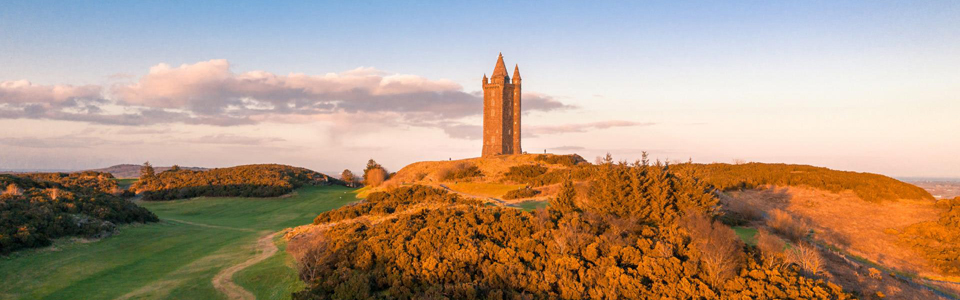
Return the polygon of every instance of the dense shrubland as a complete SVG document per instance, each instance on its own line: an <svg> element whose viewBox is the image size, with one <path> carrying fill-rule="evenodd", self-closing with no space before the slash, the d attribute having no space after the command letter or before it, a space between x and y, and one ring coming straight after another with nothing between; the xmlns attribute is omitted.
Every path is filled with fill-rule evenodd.
<svg viewBox="0 0 960 300"><path fill-rule="evenodd" d="M596 166L587 192L579 192L571 180L564 180L549 208L530 212L487 205L439 190L420 186L406 187L372 194L363 202L322 214L316 218L317 230L292 237L288 249L298 261L301 277L308 285L307 289L294 295L298 299L552 299L733 298L848 298L838 286L802 276L796 265L770 264L757 249L742 244L728 227L713 220L717 212L717 199L708 185L689 176L677 176L664 165L629 165L608 163ZM547 173L516 171L518 177L531 178L525 174Z"/></svg>
<svg viewBox="0 0 960 300"><path fill-rule="evenodd" d="M540 191L533 189L529 187L524 187L519 189L508 191L503 197L503 199L511 200L516 199L528 198L533 197L541 193Z"/></svg>
<svg viewBox="0 0 960 300"><path fill-rule="evenodd" d="M960 196L953 199L947 199L938 201L937 205L945 210L937 221L923 222L909 226L899 235L900 242L914 249L945 274L955 276L960 276Z"/></svg>
<svg viewBox="0 0 960 300"><path fill-rule="evenodd" d="M569 167L575 165L584 164L588 162L580 156L576 154L566 155L551 155L541 154L536 157L535 161L542 162L548 164L556 164L565 166Z"/></svg>
<svg viewBox="0 0 960 300"><path fill-rule="evenodd" d="M212 169L207 171L197 171L174 168L157 174L146 164L140 178L131 188L145 200L166 200L190 198L202 196L217 197L272 197L284 195L303 185L343 184L341 181L320 173L303 168L274 164L248 165L225 168Z"/></svg>
<svg viewBox="0 0 960 300"><path fill-rule="evenodd" d="M108 192L115 192L116 184L111 175L104 173L84 172L82 173L55 173L15 175L0 175L0 187L4 187L4 192L0 196L0 253L7 253L18 249L45 246L51 244L51 239L68 236L100 237L110 234L118 224L137 222L156 222L158 218L147 210Z"/></svg>
<svg viewBox="0 0 960 300"><path fill-rule="evenodd" d="M728 164L695 164L685 163L672 166L673 170L682 175L698 177L721 190L748 189L766 185L793 186L807 187L840 193L845 190L851 190L863 200L877 202L885 200L910 199L924 199L933 200L932 196L922 188L885 176L877 174L852 172L832 170L826 168L801 165L752 163L734 165Z"/></svg>
<svg viewBox="0 0 960 300"><path fill-rule="evenodd" d="M440 170L438 177L445 181L454 181L468 179L476 177L479 177L483 175L480 169L475 165L467 163L458 163L445 168Z"/></svg>

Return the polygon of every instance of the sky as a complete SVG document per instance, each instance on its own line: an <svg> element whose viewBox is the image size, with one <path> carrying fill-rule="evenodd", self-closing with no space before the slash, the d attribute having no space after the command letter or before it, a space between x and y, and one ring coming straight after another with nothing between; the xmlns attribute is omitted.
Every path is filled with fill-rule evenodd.
<svg viewBox="0 0 960 300"><path fill-rule="evenodd" d="M430 2L426 1L256 2L222 1L0 1L0 169L89 169L123 163L217 167L256 163L283 163L326 172L361 169L371 157L393 171L415 161L477 157L481 152L482 76L491 74L499 52L510 67L518 63L523 80L523 150L533 153L577 153L589 160L609 152L617 159L636 160L644 150L654 158L671 161L718 162L748 161L806 164L893 176L960 177L960 1L624 1Z"/></svg>

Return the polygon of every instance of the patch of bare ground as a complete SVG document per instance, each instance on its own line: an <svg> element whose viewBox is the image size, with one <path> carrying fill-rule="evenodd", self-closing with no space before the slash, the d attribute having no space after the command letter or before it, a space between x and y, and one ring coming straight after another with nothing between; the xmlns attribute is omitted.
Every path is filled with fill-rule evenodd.
<svg viewBox="0 0 960 300"><path fill-rule="evenodd" d="M229 299L236 299L251 300L256 299L255 295L233 282L232 277L237 272L262 261L270 257L279 250L273 242L273 237L280 232L263 235L257 242L256 247L259 253L253 257L245 261L222 270L213 278L212 282L215 288L222 293Z"/></svg>
<svg viewBox="0 0 960 300"><path fill-rule="evenodd" d="M841 249L845 254L822 248L824 258L831 260L827 265L827 275L845 287L853 287L865 297L877 296L876 292L882 292L889 299L935 299L936 295L920 286L891 276L888 272L869 271L872 267L851 259L862 258L898 272L918 275L922 277L937 276L935 269L913 250L898 244L896 233L915 223L936 220L940 212L932 200L901 200L876 203L862 200L850 191L835 193L807 188L787 187L767 187L762 189L731 192L722 195L721 200L725 207L741 211L746 215L759 214L763 216L752 225L759 227L765 226L762 219L768 219L775 210L782 210L813 231L813 238L821 243ZM939 288L954 294L960 291L946 282Z"/></svg>

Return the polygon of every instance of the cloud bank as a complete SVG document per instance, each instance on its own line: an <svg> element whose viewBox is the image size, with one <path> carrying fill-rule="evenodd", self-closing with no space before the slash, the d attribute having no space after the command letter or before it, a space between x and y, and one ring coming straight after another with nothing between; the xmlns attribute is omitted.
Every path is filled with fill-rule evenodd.
<svg viewBox="0 0 960 300"><path fill-rule="evenodd" d="M16 119L21 118L77 121L101 124L133 126L169 123L198 124L221 126L245 125L271 121L284 122L306 122L318 120L353 123L361 119L368 123L395 124L439 128L453 138L480 139L480 126L463 122L464 118L481 115L482 111L482 94L465 92L460 84L444 79L435 80L408 74L390 74L374 68L359 68L345 72L314 75L299 73L280 75L264 71L233 72L227 60L217 59L174 67L167 64L155 65L144 75L125 83L118 83L107 86L39 85L24 80L0 82L0 118ZM524 132L531 136L627 126L637 126L645 124L625 121L609 121L592 123L531 127ZM524 93L524 112L547 112L574 108L544 93Z"/></svg>

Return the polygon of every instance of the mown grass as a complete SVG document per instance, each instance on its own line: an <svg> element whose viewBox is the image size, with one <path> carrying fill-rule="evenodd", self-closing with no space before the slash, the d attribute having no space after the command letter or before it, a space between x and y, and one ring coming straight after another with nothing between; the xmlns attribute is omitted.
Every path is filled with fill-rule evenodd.
<svg viewBox="0 0 960 300"><path fill-rule="evenodd" d="M756 246L757 241L755 237L758 231L756 228L736 226L733 229L737 236L745 243L752 246Z"/></svg>
<svg viewBox="0 0 960 300"><path fill-rule="evenodd" d="M246 260L256 254L255 242L260 236L286 228L309 223L318 213L339 207L356 200L351 188L335 187L310 187L297 190L291 198L203 198L162 202L140 202L163 220L156 224L123 226L118 234L99 241L87 243L58 241L55 247L23 251L0 259L0 299L114 299L118 298L153 299L223 299L222 295L212 287L211 279L222 269ZM235 278L239 284L257 295L259 299L284 299L299 288L289 255L280 250L276 255L237 274ZM178 222L174 220L205 224L220 227L208 227Z"/></svg>
<svg viewBox="0 0 960 300"><path fill-rule="evenodd" d="M451 189L458 192L473 195L500 198L508 192L514 190L524 187L526 185L520 184L506 184L496 183L474 182L462 182L460 183L455 183L445 184Z"/></svg>
<svg viewBox="0 0 960 300"><path fill-rule="evenodd" d="M549 205L549 201L542 201L532 200L530 201L526 201L518 203L516 206L521 209L525 211L530 211L535 210L541 208L545 208Z"/></svg>

